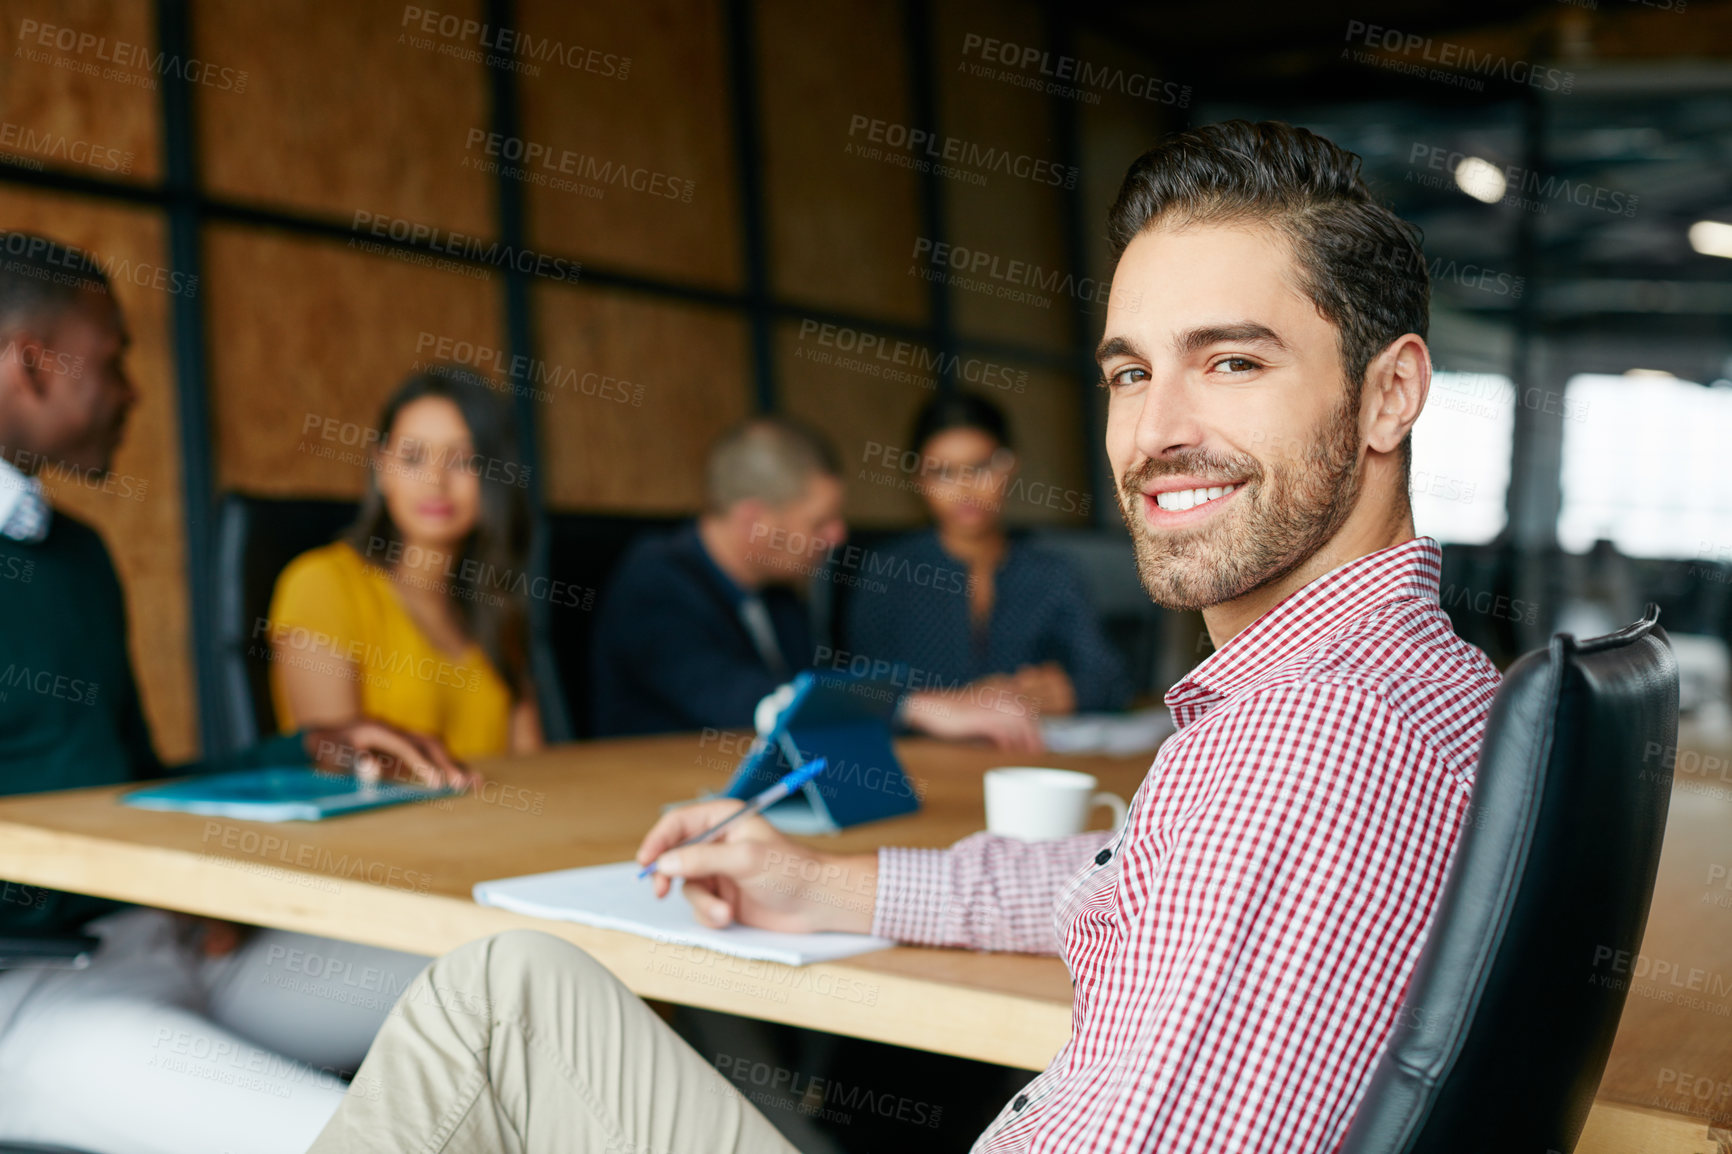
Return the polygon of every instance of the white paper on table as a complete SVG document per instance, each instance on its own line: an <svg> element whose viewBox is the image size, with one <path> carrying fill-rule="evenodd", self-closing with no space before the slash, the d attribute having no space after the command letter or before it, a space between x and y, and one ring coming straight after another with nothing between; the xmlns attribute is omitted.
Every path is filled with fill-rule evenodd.
<svg viewBox="0 0 1732 1154"><path fill-rule="evenodd" d="M1040 722L1043 739L1049 751L1057 753L1097 753L1125 755L1153 751L1175 728L1167 707L1157 706L1134 712L1121 714L1097 713L1048 718Z"/></svg>
<svg viewBox="0 0 1732 1154"><path fill-rule="evenodd" d="M675 892L659 902L654 896L652 879L637 880L641 867L633 861L476 883L472 893L477 903L532 916L633 933L667 942L704 947L730 955L797 966L834 960L892 946L891 940L860 934L832 933L794 934L737 926L716 930L698 924L687 902Z"/></svg>

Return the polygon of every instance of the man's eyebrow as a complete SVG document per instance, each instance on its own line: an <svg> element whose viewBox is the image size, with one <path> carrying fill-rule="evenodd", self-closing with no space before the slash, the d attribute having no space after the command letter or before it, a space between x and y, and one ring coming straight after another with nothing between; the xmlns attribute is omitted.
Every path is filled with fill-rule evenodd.
<svg viewBox="0 0 1732 1154"><path fill-rule="evenodd" d="M1174 341L1175 349L1181 356L1191 354L1213 345L1221 343L1260 344L1284 351L1289 347L1272 328L1257 322L1240 322L1233 324L1201 327L1179 334Z"/></svg>
<svg viewBox="0 0 1732 1154"><path fill-rule="evenodd" d="M1120 336L1104 338L1096 350L1095 356L1098 364L1103 364L1110 359L1121 356L1138 356L1138 350L1134 343L1128 338Z"/></svg>

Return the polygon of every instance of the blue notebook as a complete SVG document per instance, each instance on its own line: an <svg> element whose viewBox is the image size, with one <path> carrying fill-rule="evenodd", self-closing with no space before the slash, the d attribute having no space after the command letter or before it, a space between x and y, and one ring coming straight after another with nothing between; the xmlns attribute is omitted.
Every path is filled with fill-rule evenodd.
<svg viewBox="0 0 1732 1154"><path fill-rule="evenodd" d="M306 768L267 768L224 773L176 781L131 792L120 799L123 804L146 809L261 822L314 821L338 815L414 801L434 799L454 794L455 790L383 782L369 785L349 776L320 773Z"/></svg>

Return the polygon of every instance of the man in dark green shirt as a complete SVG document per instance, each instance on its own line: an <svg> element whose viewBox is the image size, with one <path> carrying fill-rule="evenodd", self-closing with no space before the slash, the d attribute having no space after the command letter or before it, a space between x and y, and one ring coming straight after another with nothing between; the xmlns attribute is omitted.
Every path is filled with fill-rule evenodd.
<svg viewBox="0 0 1732 1154"><path fill-rule="evenodd" d="M422 958L272 931L258 931L236 950L231 930L100 899L0 881L0 938L66 935L87 927L103 941L87 971L13 969L0 972L0 1139L27 1139L101 1150L303 1150L342 1095L338 1071L357 1064L392 998L373 1008L324 978L332 965L379 974L374 987L406 984ZM154 751L128 654L125 600L107 550L95 530L47 504L39 476L88 479L106 476L137 393L123 363L130 338L101 266L81 251L36 235L0 232L0 795L140 781L169 775ZM274 738L239 754L178 768L175 773L309 762L460 785L470 779L438 742L369 720Z"/></svg>

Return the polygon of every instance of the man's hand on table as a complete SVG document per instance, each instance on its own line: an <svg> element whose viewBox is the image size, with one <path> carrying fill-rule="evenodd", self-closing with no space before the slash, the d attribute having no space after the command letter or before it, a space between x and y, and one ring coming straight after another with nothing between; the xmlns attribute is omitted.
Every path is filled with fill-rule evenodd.
<svg viewBox="0 0 1732 1154"><path fill-rule="evenodd" d="M1021 666L1010 680L1016 691L1032 701L1039 714L1049 716L1065 716L1076 712L1075 688L1069 676L1059 662L1049 661L1041 664Z"/></svg>
<svg viewBox="0 0 1732 1154"><path fill-rule="evenodd" d="M751 816L732 823L712 841L675 850L669 848L708 829L742 807L738 800L720 800L681 807L664 815L644 839L635 857L641 865L661 859L651 882L659 899L668 896L674 878L684 879L683 891L699 922L716 929L733 923L781 932L871 932L877 881L877 854L839 855L813 850L787 838L761 817Z"/></svg>
<svg viewBox="0 0 1732 1154"><path fill-rule="evenodd" d="M934 737L953 740L983 738L1002 750L1036 753L1045 750L1036 715L1010 691L991 684L990 679L959 690L914 692L904 699L902 719L910 727Z"/></svg>
<svg viewBox="0 0 1732 1154"><path fill-rule="evenodd" d="M337 772L352 772L361 781L378 781L381 777L413 781L427 786L466 789L478 783L480 777L455 760L438 738L414 734L375 720L362 719L340 724L306 729L303 740L307 755L319 768Z"/></svg>

